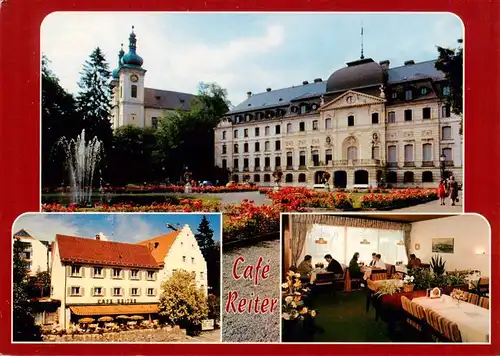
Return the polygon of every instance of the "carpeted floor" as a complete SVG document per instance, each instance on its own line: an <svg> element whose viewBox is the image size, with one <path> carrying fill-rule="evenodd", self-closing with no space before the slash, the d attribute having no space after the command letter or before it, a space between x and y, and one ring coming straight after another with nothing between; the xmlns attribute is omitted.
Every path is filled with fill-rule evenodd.
<svg viewBox="0 0 500 356"><path fill-rule="evenodd" d="M327 291L314 293L314 294L308 303L311 309L317 310L317 314L315 322L318 330L314 335L314 342L417 342L416 334L409 330L402 323L390 337L387 323L382 320L375 321L375 311L372 306L367 314L366 309L366 291L354 291L349 293L339 292L331 293Z"/></svg>

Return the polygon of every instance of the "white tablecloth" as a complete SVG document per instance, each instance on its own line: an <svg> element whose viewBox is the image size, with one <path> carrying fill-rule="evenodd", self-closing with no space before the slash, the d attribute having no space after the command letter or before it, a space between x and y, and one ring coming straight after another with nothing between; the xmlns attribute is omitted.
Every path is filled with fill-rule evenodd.
<svg viewBox="0 0 500 356"><path fill-rule="evenodd" d="M467 342L482 343L489 342L489 318L490 314L488 309L483 308L467 302L461 301L458 307L457 302L447 295L443 295L438 299L433 299L425 297L413 298L412 301L424 307L432 310L449 320L457 324L460 331L463 342Z"/></svg>
<svg viewBox="0 0 500 356"><path fill-rule="evenodd" d="M404 265L397 265L396 264L395 269L397 272L401 272L407 274L408 270L406 266Z"/></svg>

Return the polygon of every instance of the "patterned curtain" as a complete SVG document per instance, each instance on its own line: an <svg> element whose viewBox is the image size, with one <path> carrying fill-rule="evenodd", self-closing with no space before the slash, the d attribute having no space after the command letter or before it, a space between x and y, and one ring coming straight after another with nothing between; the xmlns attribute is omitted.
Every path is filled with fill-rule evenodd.
<svg viewBox="0 0 500 356"><path fill-rule="evenodd" d="M348 216L320 214L292 214L293 220L307 225L312 227L313 224L336 226L342 226L366 228L393 230L411 231L411 224L379 220L375 220L372 218L360 218Z"/></svg>
<svg viewBox="0 0 500 356"><path fill-rule="evenodd" d="M291 229L292 235L291 243L292 255L292 266L297 267L299 263L299 259L304 248L305 242L308 234L311 230L313 224L306 221L301 220L298 215L292 215L291 217L292 231Z"/></svg>
<svg viewBox="0 0 500 356"><path fill-rule="evenodd" d="M412 225L410 224L404 224L403 230L404 232L404 237L405 249L408 260L409 258L411 246L411 231Z"/></svg>

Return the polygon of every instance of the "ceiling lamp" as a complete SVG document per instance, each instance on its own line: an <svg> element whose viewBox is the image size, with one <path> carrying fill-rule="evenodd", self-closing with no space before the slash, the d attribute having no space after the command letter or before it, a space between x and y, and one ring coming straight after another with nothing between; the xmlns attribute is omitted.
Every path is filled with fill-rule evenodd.
<svg viewBox="0 0 500 356"><path fill-rule="evenodd" d="M396 245L401 246L405 246L405 245L404 241L400 240L401 241L398 241Z"/></svg>
<svg viewBox="0 0 500 356"><path fill-rule="evenodd" d="M364 239L361 241L360 240L360 244L365 245L371 244L370 243L366 238Z"/></svg>
<svg viewBox="0 0 500 356"><path fill-rule="evenodd" d="M321 231L320 238L316 240L315 241L316 244L327 244L327 242L323 237L323 228L321 225Z"/></svg>

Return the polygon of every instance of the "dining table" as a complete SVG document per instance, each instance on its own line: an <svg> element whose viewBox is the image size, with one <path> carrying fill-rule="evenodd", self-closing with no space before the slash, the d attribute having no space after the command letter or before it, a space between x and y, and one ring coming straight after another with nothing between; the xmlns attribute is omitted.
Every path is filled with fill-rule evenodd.
<svg viewBox="0 0 500 356"><path fill-rule="evenodd" d="M441 295L441 298L434 298L424 297L414 298L412 301L425 308L430 309L452 322L456 323L461 333L462 342L475 343L488 343L490 331L490 312L489 310L465 301L458 301L447 295Z"/></svg>

